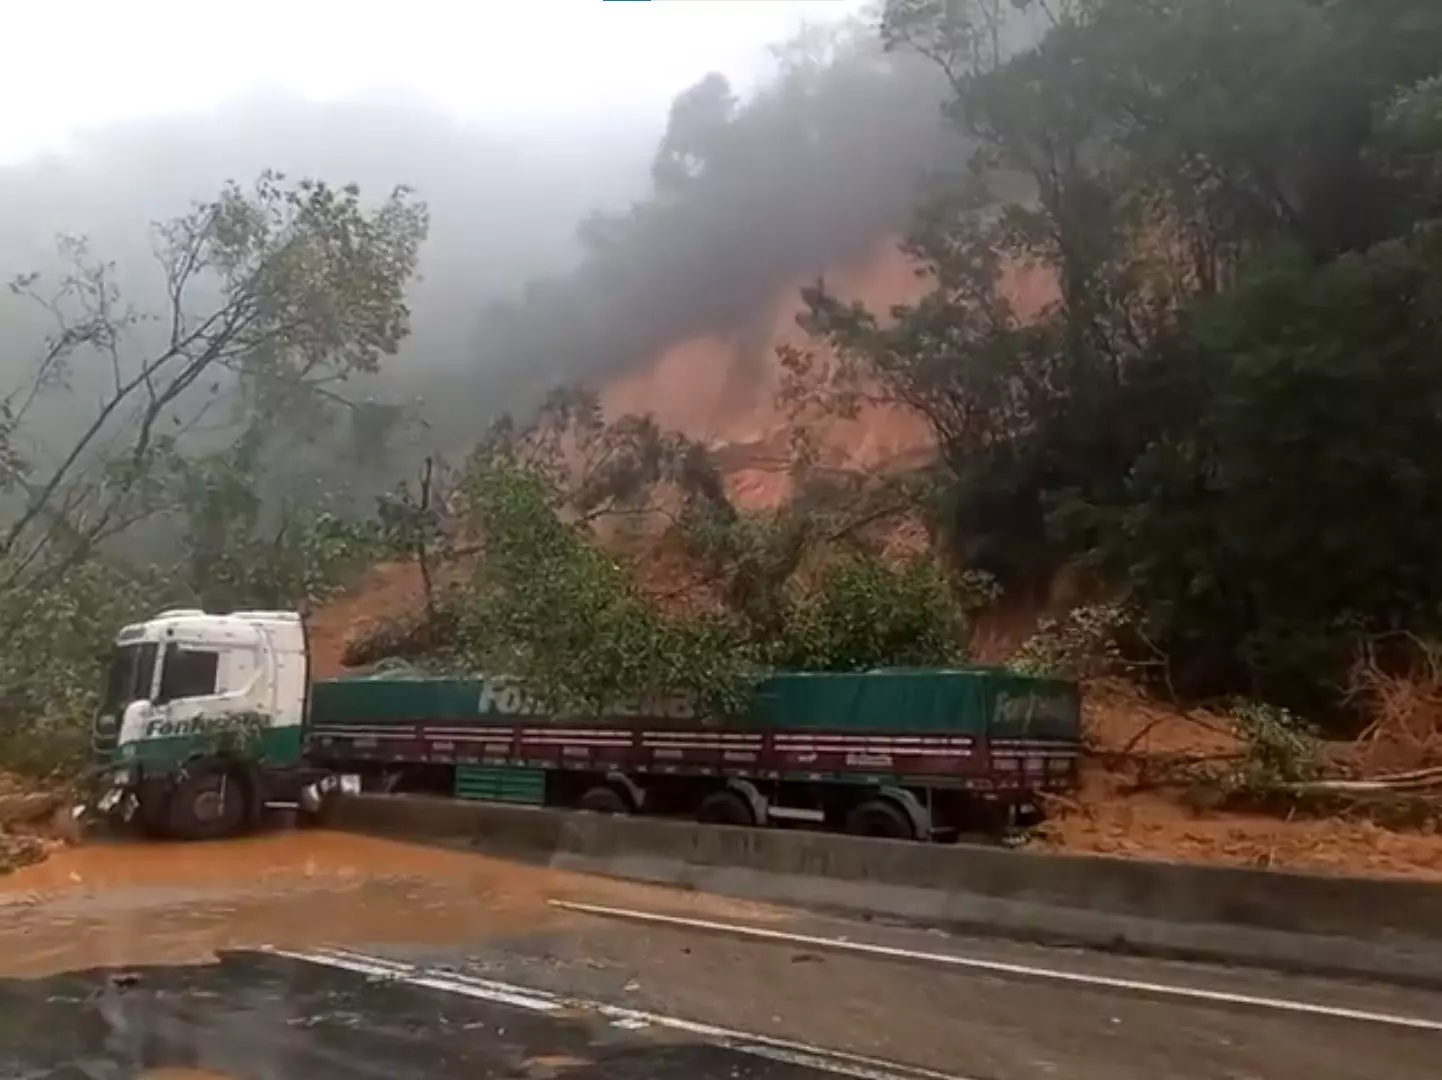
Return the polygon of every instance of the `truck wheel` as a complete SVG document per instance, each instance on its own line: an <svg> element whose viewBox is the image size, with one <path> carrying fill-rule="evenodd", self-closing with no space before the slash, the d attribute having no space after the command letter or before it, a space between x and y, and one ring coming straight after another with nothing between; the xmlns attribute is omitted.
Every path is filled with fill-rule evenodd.
<svg viewBox="0 0 1442 1080"><path fill-rule="evenodd" d="M192 771L177 783L171 792L167 807L167 830L173 836L187 840L212 840L226 838L239 834L244 828L247 818L248 785L236 773L214 768L203 768Z"/></svg>
<svg viewBox="0 0 1442 1080"><path fill-rule="evenodd" d="M630 807L624 797L611 786L599 785L587 790L582 796L578 804L580 809L600 814L617 815L630 814Z"/></svg>
<svg viewBox="0 0 1442 1080"><path fill-rule="evenodd" d="M149 798L142 798L135 816L135 824L144 838L154 840L167 839L170 835L170 803L168 795L153 795Z"/></svg>
<svg viewBox="0 0 1442 1080"><path fill-rule="evenodd" d="M757 823L751 806L740 794L732 790L727 789L712 792L703 798L696 811L697 821L704 824L711 824L735 826L755 826Z"/></svg>
<svg viewBox="0 0 1442 1080"><path fill-rule="evenodd" d="M889 800L873 799L858 805L848 813L845 822L845 831L855 835L878 838L915 840L916 835L912 822L902 809Z"/></svg>

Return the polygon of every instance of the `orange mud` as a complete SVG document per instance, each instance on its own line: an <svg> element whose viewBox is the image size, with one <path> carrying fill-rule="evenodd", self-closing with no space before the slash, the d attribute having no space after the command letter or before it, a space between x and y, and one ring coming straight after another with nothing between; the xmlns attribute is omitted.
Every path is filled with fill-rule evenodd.
<svg viewBox="0 0 1442 1080"><path fill-rule="evenodd" d="M1442 882L1442 839L1433 833L1393 831L1364 820L1326 819L1289 820L1268 816L1193 810L1169 794L1129 791L1125 780L1091 762L1084 767L1082 790L1069 807L1055 808L1037 848L1044 850L1114 855L1184 862L1292 870L1345 875L1393 876Z"/></svg>
<svg viewBox="0 0 1442 1080"><path fill-rule="evenodd" d="M575 918L546 904L553 897L657 910L774 921L785 916L768 907L518 865L466 852L441 850L343 833L298 830L211 844L100 843L58 851L46 862L0 878L0 976L32 976L96 966L207 962L219 950L266 946L300 949L324 946L463 943L560 927Z"/></svg>
<svg viewBox="0 0 1442 1080"><path fill-rule="evenodd" d="M783 377L776 349L784 345L802 349L813 345L795 322L803 307L800 292L809 279L782 290L769 311L761 313L746 344L710 335L675 343L641 370L613 381L602 393L608 414L649 413L662 427L679 430L721 452L732 498L742 505L759 509L783 502L790 489L788 438L790 418L776 399ZM897 409L873 406L854 419L830 418L818 435L824 465L874 470L919 453L923 461L931 443L929 432L917 417ZM828 287L844 300L862 300L878 312L916 299L926 291L926 282L916 276L914 265L888 239L867 259L827 274Z"/></svg>
<svg viewBox="0 0 1442 1080"><path fill-rule="evenodd" d="M1337 818L1286 819L1268 815L1225 812L1188 802L1186 790L1163 782L1180 767L1223 761L1241 750L1222 717L1203 711L1184 713L1149 700L1120 682L1098 682L1087 687L1084 702L1084 732L1094 755L1083 763L1081 788L1073 797L1052 799L1039 849L1350 875L1392 876L1442 881L1442 838L1430 831L1394 831L1368 821Z"/></svg>
<svg viewBox="0 0 1442 1080"><path fill-rule="evenodd" d="M423 609L424 595L420 572L415 563L382 563L372 568L355 587L311 615L307 622L312 659L312 678L330 678L344 672L343 657L348 637L370 621L394 617Z"/></svg>

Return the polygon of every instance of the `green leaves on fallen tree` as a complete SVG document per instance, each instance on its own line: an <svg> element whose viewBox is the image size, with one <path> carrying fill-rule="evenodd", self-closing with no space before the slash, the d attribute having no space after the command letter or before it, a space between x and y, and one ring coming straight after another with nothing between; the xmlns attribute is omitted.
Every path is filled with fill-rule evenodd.
<svg viewBox="0 0 1442 1080"><path fill-rule="evenodd" d="M974 574L953 581L926 551L909 557L885 554L886 540L907 517L910 498L860 477L848 485L814 478L780 509L748 513L732 505L705 449L640 417L603 421L592 395L559 390L528 425L501 420L470 458L461 493L469 530L479 551L471 581L439 599L435 624L456 643L458 667L520 676L555 708L593 714L612 706L684 693L725 711L742 707L758 673L775 667L842 671L887 666L950 664L964 659L967 612L992 600L989 582ZM613 529L616 517L647 522L639 532ZM406 631L404 651L426 634ZM653 571L662 562L668 569L661 584Z"/></svg>
<svg viewBox="0 0 1442 1080"><path fill-rule="evenodd" d="M827 671L856 671L880 667L949 666L966 662L967 615L950 582L930 554L891 562L869 551L841 553L818 571L813 581L792 591L782 634L768 652L772 663L779 668Z"/></svg>
<svg viewBox="0 0 1442 1080"><path fill-rule="evenodd" d="M723 614L667 615L639 589L627 565L601 549L581 526L563 520L557 509L563 498L541 472L510 464L482 470L470 478L466 493L485 548L472 581L457 600L464 606L459 626L462 646L474 670L503 671L524 679L555 708L590 713L604 711L606 706L680 693L695 695L721 709L738 708L744 700L747 676L755 657L735 620Z"/></svg>

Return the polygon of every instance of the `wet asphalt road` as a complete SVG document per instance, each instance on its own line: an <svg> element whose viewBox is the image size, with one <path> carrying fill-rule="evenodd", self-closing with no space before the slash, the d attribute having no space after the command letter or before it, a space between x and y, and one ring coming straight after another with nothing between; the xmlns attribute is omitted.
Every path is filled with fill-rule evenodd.
<svg viewBox="0 0 1442 1080"><path fill-rule="evenodd" d="M137 1080L151 1070L186 1069L236 1080L499 1080L543 1080L564 1075L569 1080L818 1080L832 1074L699 1041L620 1026L581 1012L554 1016L264 954L233 954L210 966L73 973L38 981L0 980L0 1076L8 1080Z"/></svg>
<svg viewBox="0 0 1442 1080"><path fill-rule="evenodd" d="M1442 992L964 938L528 868L476 857L353 838L300 835L188 849L182 861L162 849L75 850L11 879L17 887L0 896L0 969L16 976L0 980L0 1080L452 1080L815 1080L838 1075L897 1080L1433 1080L1442 1079ZM218 948L219 963L101 970L103 964L202 962ZM749 935L697 924L697 919L751 924ZM289 947L295 956L261 951L266 942ZM885 956L838 943L892 948Z"/></svg>
<svg viewBox="0 0 1442 1080"><path fill-rule="evenodd" d="M974 958L1014 967L1014 972L942 968L927 962L881 959L777 942L761 942L673 927L641 926L606 918L579 919L573 927L460 949L381 949L396 961L652 1011L976 1080L1436 1080L1442 1077L1442 994L1423 990L1024 945L805 916L785 925L784 931ZM1047 976L1047 972L1181 988L1177 996ZM1423 1027L1305 1011L1307 1005L1422 1021ZM1209 1000L1189 992L1250 995L1271 1005Z"/></svg>
<svg viewBox="0 0 1442 1080"><path fill-rule="evenodd" d="M914 945L1017 965L1258 995L1280 1007L1193 1000L1018 975L957 971L670 928L640 927L597 918L532 935L457 947L385 947L365 952L317 950L306 959L260 952L228 953L212 965L88 971L35 980L0 980L0 1080L145 1080L151 1070L190 1068L220 1080L822 1080L848 1075L885 1080L1420 1080L1442 1077L1442 994L974 941L821 920L791 928L907 947ZM1297 1011L1298 1002L1361 1010L1382 1017L1422 1017L1432 1029Z"/></svg>

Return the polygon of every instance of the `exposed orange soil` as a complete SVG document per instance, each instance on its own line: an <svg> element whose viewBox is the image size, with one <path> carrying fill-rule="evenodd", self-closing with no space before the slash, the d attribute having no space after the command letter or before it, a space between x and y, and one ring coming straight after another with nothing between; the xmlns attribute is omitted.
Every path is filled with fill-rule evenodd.
<svg viewBox="0 0 1442 1080"><path fill-rule="evenodd" d="M808 348L812 344L795 322L803 307L799 291L807 282L799 281L779 295L771 310L758 317L765 333L747 335L765 345L748 351L736 342L715 337L699 337L673 344L650 364L608 385L602 395L608 414L649 413L662 425L703 441L731 459L726 470L730 496L740 504L755 508L773 506L785 499L790 487L788 476L790 417L776 398L783 382L778 347ZM930 434L917 417L897 409L873 405L855 419L832 419L818 435L824 465L876 470L931 446ZM887 240L866 260L828 275L828 286L844 300L864 300L877 310L914 300L925 292L925 282L917 278L913 265Z"/></svg>
<svg viewBox="0 0 1442 1080"><path fill-rule="evenodd" d="M1095 762L1084 764L1082 789L1069 806L1055 807L1038 847L1051 850L1351 875L1395 876L1442 881L1442 840L1432 831L1396 831L1363 820L1329 819L1296 819L1191 809L1169 794L1127 791L1129 780Z"/></svg>
<svg viewBox="0 0 1442 1080"><path fill-rule="evenodd" d="M424 596L420 571L414 563L385 563L373 567L357 586L311 615L307 621L312 658L312 675L316 678L329 678L344 672L343 657L348 636L369 621L391 618L422 609Z"/></svg>
<svg viewBox="0 0 1442 1080"><path fill-rule="evenodd" d="M1147 700L1122 683L1099 683L1088 686L1084 702L1085 734L1094 754L1083 762L1081 789L1074 797L1054 800L1038 847L1053 850L1340 874L1397 876L1442 881L1442 839L1429 824L1415 831L1390 830L1364 819L1294 818L1227 812L1189 803L1182 790L1164 787L1148 790L1145 783L1180 765L1225 759L1242 749L1222 717L1203 711L1185 714Z"/></svg>

